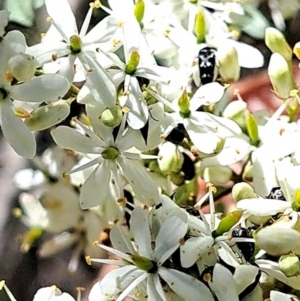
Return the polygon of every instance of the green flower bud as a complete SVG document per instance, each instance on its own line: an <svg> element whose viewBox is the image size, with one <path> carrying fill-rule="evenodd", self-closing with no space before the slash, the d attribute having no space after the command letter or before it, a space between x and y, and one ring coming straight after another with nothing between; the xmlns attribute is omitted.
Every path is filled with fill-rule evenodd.
<svg viewBox="0 0 300 301"><path fill-rule="evenodd" d="M213 237L217 237L222 235L227 232L239 221L243 214L243 210L238 210L228 214L228 215L221 220L216 230L212 232Z"/></svg>
<svg viewBox="0 0 300 301"><path fill-rule="evenodd" d="M256 231L253 236L257 245L260 249L265 250L269 254L275 256L285 255L294 252L299 255L300 249L300 233L293 229L289 228L285 228L274 226L269 226Z"/></svg>
<svg viewBox="0 0 300 301"><path fill-rule="evenodd" d="M116 148L110 147L106 149L101 153L101 155L104 159L108 159L113 160L117 158L119 154L119 152Z"/></svg>
<svg viewBox="0 0 300 301"><path fill-rule="evenodd" d="M23 253L27 253L33 244L42 236L43 232L43 230L39 228L31 228L23 237L23 238L21 246L21 250Z"/></svg>
<svg viewBox="0 0 300 301"><path fill-rule="evenodd" d="M204 42L205 41L206 27L204 14L202 12L198 12L196 15L195 26L195 32L197 39L197 43L199 44Z"/></svg>
<svg viewBox="0 0 300 301"><path fill-rule="evenodd" d="M28 126L30 130L35 131L41 131L49 128L63 121L70 113L70 105L64 100L59 100L59 101L40 107L36 109L31 112L31 117L26 119L25 119L24 123Z"/></svg>
<svg viewBox="0 0 300 301"><path fill-rule="evenodd" d="M247 103L241 100L236 100L231 102L226 106L226 107L223 113L223 117L229 118L230 119L236 122L240 127L244 129L246 127L245 118L245 114L247 111Z"/></svg>
<svg viewBox="0 0 300 301"><path fill-rule="evenodd" d="M246 181L252 182L253 180L253 164L249 161L248 161L245 166L243 171L242 178L245 182Z"/></svg>
<svg viewBox="0 0 300 301"><path fill-rule="evenodd" d="M295 191L294 202L292 204L292 209L295 211L300 212L300 189L297 189L296 193Z"/></svg>
<svg viewBox="0 0 300 301"><path fill-rule="evenodd" d="M180 113L181 117L185 118L189 118L191 113L189 107L190 107L190 103L188 95L186 91L187 90L184 90L181 96L178 101L178 105L180 109Z"/></svg>
<svg viewBox="0 0 300 301"><path fill-rule="evenodd" d="M171 179L170 177L171 182L177 186L180 186L184 184L185 180L185 178L183 174L181 173L171 173Z"/></svg>
<svg viewBox="0 0 300 301"><path fill-rule="evenodd" d="M9 59L8 64L8 70L9 74L19 81L23 81L25 82L29 80L34 76L36 68L38 64L36 60L35 60L33 56L22 53L16 55Z"/></svg>
<svg viewBox="0 0 300 301"><path fill-rule="evenodd" d="M274 53L271 57L268 69L268 74L273 87L273 89L276 94L279 98L285 99L289 98L290 94L290 91L294 89L295 85L290 66L283 56L278 53Z"/></svg>
<svg viewBox="0 0 300 301"><path fill-rule="evenodd" d="M77 54L81 52L82 48L82 42L80 37L76 35L72 35L74 36L71 36L69 41L70 43L70 49L72 54Z"/></svg>
<svg viewBox="0 0 300 301"><path fill-rule="evenodd" d="M235 202L237 202L244 199L253 198L257 198L257 195L256 195L252 186L247 183L243 182L242 182L234 185L232 189L232 196Z"/></svg>
<svg viewBox="0 0 300 301"><path fill-rule="evenodd" d="M141 26L142 22L144 15L145 8L145 4L143 0L137 0L136 5L135 3L134 14L136 18L136 19Z"/></svg>
<svg viewBox="0 0 300 301"><path fill-rule="evenodd" d="M138 269L143 270L147 272L150 272L156 270L156 263L152 261L145 257L137 255L130 255L131 259L133 260L134 264Z"/></svg>
<svg viewBox="0 0 300 301"><path fill-rule="evenodd" d="M218 48L217 57L218 61L219 73L221 77L225 83L232 83L238 80L240 75L240 67L238 59L238 55L236 50L234 46L230 45L231 44L223 43L225 44Z"/></svg>
<svg viewBox="0 0 300 301"><path fill-rule="evenodd" d="M258 127L257 123L253 115L249 113L246 119L246 125L247 129L250 139L251 144L255 146L258 146L259 142L259 138Z"/></svg>
<svg viewBox="0 0 300 301"><path fill-rule="evenodd" d="M184 158L181 152L179 151L178 146L172 143L167 141L162 144L159 151L158 156L158 164L160 169L163 174L168 175L166 174L171 174L172 172L177 173L180 171L184 160Z"/></svg>
<svg viewBox="0 0 300 301"><path fill-rule="evenodd" d="M212 166L204 169L203 174L203 179L205 182L209 182L215 185L219 185L226 184L231 180L232 175L232 171L229 167L225 166Z"/></svg>
<svg viewBox="0 0 300 301"><path fill-rule="evenodd" d="M112 128L116 127L121 124L122 118L122 110L120 106L116 105L115 106L109 107L104 110L101 115L101 119L104 125L108 127L112 127Z"/></svg>
<svg viewBox="0 0 300 301"><path fill-rule="evenodd" d="M265 35L265 42L268 48L274 53L278 53L282 55L286 60L288 62L290 62L292 58L292 50L288 43L287 42L283 34L277 29L272 27L268 27L266 30Z"/></svg>
<svg viewBox="0 0 300 301"><path fill-rule="evenodd" d="M150 162L148 167L150 171L158 174L162 175L162 173L159 167L159 165L157 161L158 160L151 160L151 162Z"/></svg>
<svg viewBox="0 0 300 301"><path fill-rule="evenodd" d="M126 65L125 69L125 73L132 75L134 74L138 65L140 60L140 56L137 51L133 51L131 54L130 58L127 65Z"/></svg>
<svg viewBox="0 0 300 301"><path fill-rule="evenodd" d="M299 272L300 268L300 264L298 256L294 255L282 255L279 260L278 265L279 265L279 269L288 277L289 277L293 276Z"/></svg>

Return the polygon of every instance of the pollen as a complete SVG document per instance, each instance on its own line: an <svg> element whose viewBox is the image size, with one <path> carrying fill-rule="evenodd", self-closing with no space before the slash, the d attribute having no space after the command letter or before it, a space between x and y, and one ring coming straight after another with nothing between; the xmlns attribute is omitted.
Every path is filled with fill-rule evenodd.
<svg viewBox="0 0 300 301"><path fill-rule="evenodd" d="M125 207L127 202L127 201L126 197L122 197L118 199L117 202L120 206Z"/></svg>
<svg viewBox="0 0 300 301"><path fill-rule="evenodd" d="M8 82L12 82L12 81L14 78L12 74L8 71L4 74L4 80Z"/></svg>
<svg viewBox="0 0 300 301"><path fill-rule="evenodd" d="M51 57L52 61L56 61L57 59L57 55L56 54L52 54Z"/></svg>
<svg viewBox="0 0 300 301"><path fill-rule="evenodd" d="M171 31L170 29L166 29L163 34L165 37L169 37L169 35Z"/></svg>
<svg viewBox="0 0 300 301"><path fill-rule="evenodd" d="M184 238L180 238L179 240L179 244L182 245L186 244L185 243L185 242Z"/></svg>
<svg viewBox="0 0 300 301"><path fill-rule="evenodd" d="M94 9L99 9L101 6L102 5L100 1L99 0L95 0L95 1L90 3L90 7Z"/></svg>
<svg viewBox="0 0 300 301"><path fill-rule="evenodd" d="M46 19L47 22L52 22L52 19L49 15Z"/></svg>

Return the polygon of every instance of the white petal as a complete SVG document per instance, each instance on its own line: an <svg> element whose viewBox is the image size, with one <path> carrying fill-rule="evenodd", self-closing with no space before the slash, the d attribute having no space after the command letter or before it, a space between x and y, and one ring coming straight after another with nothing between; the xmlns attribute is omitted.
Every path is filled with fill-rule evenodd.
<svg viewBox="0 0 300 301"><path fill-rule="evenodd" d="M35 77L23 84L17 85L11 87L11 97L18 100L32 102L56 101L63 97L67 92L69 88L69 84L68 80L64 77L60 75L56 74L46 74L41 76Z"/></svg>
<svg viewBox="0 0 300 301"><path fill-rule="evenodd" d="M127 118L128 123L130 127L136 130L141 129L146 123L148 119L149 115L148 108L143 96L137 80L135 77L130 76L130 81L129 90L130 94L124 97L128 98L126 100L125 106L129 108L129 112Z"/></svg>
<svg viewBox="0 0 300 301"><path fill-rule="evenodd" d="M193 237L188 239L180 248L180 258L182 266L185 268L191 267L203 253L208 252L208 250L212 247L214 243L214 239L212 237L208 236L203 236L205 237Z"/></svg>
<svg viewBox="0 0 300 301"><path fill-rule="evenodd" d="M51 134L56 144L63 148L73 150L84 153L92 153L99 154L101 150L101 147L103 147L102 141L99 139L96 141L81 134L74 129L71 128L66 126L59 126L59 127L51 131Z"/></svg>
<svg viewBox="0 0 300 301"><path fill-rule="evenodd" d="M239 64L241 67L248 68L258 68L263 66L264 62L264 58L261 52L257 49L252 46L249 45L242 42L238 42L233 40L228 40L234 46L238 53Z"/></svg>
<svg viewBox="0 0 300 301"><path fill-rule="evenodd" d="M220 165L223 166L227 166L233 164L242 160L243 159L251 152L252 148L249 142L246 137L242 136L238 137L230 137L226 138L225 144L223 149L222 149L221 153L216 156L207 158L204 158L202 162L202 167L216 166Z"/></svg>
<svg viewBox="0 0 300 301"><path fill-rule="evenodd" d="M125 62L128 63L130 56L133 51L137 51L139 47L139 43L141 35L141 29L137 21L133 19L132 20L125 22L124 23L122 27L123 37L123 43L125 59Z"/></svg>
<svg viewBox="0 0 300 301"><path fill-rule="evenodd" d="M225 301L229 300L234 301L239 301L237 291L233 277L229 270L221 265L217 263L214 268L213 273L213 288L217 297L219 301Z"/></svg>
<svg viewBox="0 0 300 301"><path fill-rule="evenodd" d="M270 300L273 301L290 301L294 299L296 301L298 300L293 298L292 297L292 296L281 292L272 290L271 292L270 290Z"/></svg>
<svg viewBox="0 0 300 301"><path fill-rule="evenodd" d="M141 208L137 207L133 210L133 211L131 215L131 224L130 222L131 227L130 228L132 232L135 244L136 244L137 250L139 254L140 255L150 259L151 258L153 253L151 245L151 237L149 219L149 214L147 210L142 210Z"/></svg>
<svg viewBox="0 0 300 301"><path fill-rule="evenodd" d="M68 42L70 37L74 35L78 35L78 32L75 18L70 6L67 0L46 0L45 2L47 10L47 11L53 22L57 30L61 33L65 40L66 41Z"/></svg>
<svg viewBox="0 0 300 301"><path fill-rule="evenodd" d="M118 157L117 161L121 166L124 175L128 181L133 190L136 195L136 198L141 202L149 206L153 206L153 205L158 203L159 199L158 189L157 187L142 165L138 162L126 158Z"/></svg>
<svg viewBox="0 0 300 301"><path fill-rule="evenodd" d="M241 209L245 210L249 213L256 216L270 216L275 215L280 212L284 212L286 208L287 209L291 207L291 204L285 201L271 199L259 198L255 198L251 199L244 199L239 201L236 205L237 209Z"/></svg>
<svg viewBox="0 0 300 301"><path fill-rule="evenodd" d="M88 301L96 301L94 300L101 301L109 301L111 297L112 296L108 296L104 295L101 289L100 282L96 282L91 289L91 290L89 294Z"/></svg>
<svg viewBox="0 0 300 301"><path fill-rule="evenodd" d="M128 233L127 234L122 226L114 226L110 232L110 239L113 246L115 248L125 253L134 254L138 253L136 252L130 239Z"/></svg>
<svg viewBox="0 0 300 301"><path fill-rule="evenodd" d="M147 280L147 296L149 301L166 301L166 297L159 278L157 274L149 274Z"/></svg>
<svg viewBox="0 0 300 301"><path fill-rule="evenodd" d="M103 43L108 41L111 36L115 33L118 27L117 22L111 22L114 21L114 17L108 16L103 19L86 34L87 35L82 38L83 45L87 45L95 43Z"/></svg>
<svg viewBox="0 0 300 301"><path fill-rule="evenodd" d="M4 136L12 147L20 156L25 157L31 159L35 156L36 150L36 142L33 134L24 123L21 119L15 116L12 108L12 104L10 100L4 100L0 102L0 120L3 133Z"/></svg>
<svg viewBox="0 0 300 301"><path fill-rule="evenodd" d="M190 109L193 111L197 110L200 106L205 105L210 105L219 102L224 95L226 90L225 87L216 82L215 82L204 85L202 85L196 92L190 101Z"/></svg>
<svg viewBox="0 0 300 301"><path fill-rule="evenodd" d="M193 143L196 148L201 152L207 154L211 154L215 152L218 144L221 140L217 135L212 132L205 132L200 128L202 127L193 123L188 119L184 119L184 124L189 136Z"/></svg>
<svg viewBox="0 0 300 301"><path fill-rule="evenodd" d="M253 265L248 265L244 264L246 265L240 265L236 267L233 277L235 282L238 294L242 293L247 287L254 283L256 279L259 274L259 268Z"/></svg>
<svg viewBox="0 0 300 301"><path fill-rule="evenodd" d="M41 64L45 64L44 63L53 61L54 56L55 57L59 58L64 56L70 54L70 50L68 49L68 45L64 42L58 41L54 42L54 41L50 43L43 43L37 44L32 46L27 49L26 53L29 54L33 55L37 61Z"/></svg>
<svg viewBox="0 0 300 301"><path fill-rule="evenodd" d="M176 216L172 216L166 220L161 226L160 230L156 238L155 243L155 249L154 251L156 260L158 263L158 265L162 265L175 251L180 245L181 241L185 235L187 230L187 224L180 218Z"/></svg>
<svg viewBox="0 0 300 301"><path fill-rule="evenodd" d="M116 101L116 89L112 81L108 76L105 71L93 58L88 55L84 55L85 58L88 64L92 71L88 71L86 67L85 68L87 72L87 85L90 89L92 94L97 101L107 106L113 106Z"/></svg>
<svg viewBox="0 0 300 301"><path fill-rule="evenodd" d="M101 204L105 199L109 189L111 188L110 185L111 174L109 161L104 159L103 163L96 168L85 182L82 187L80 193L80 204L82 209L87 209Z"/></svg>
<svg viewBox="0 0 300 301"><path fill-rule="evenodd" d="M200 296L202 301L215 301L210 291L205 284L199 281L195 278L191 276L173 269L168 269L161 267L159 269L159 274L163 280L167 282L167 283L171 289L185 300L194 301L199 301ZM228 301L233 299L227 299Z"/></svg>
<svg viewBox="0 0 300 301"><path fill-rule="evenodd" d="M40 301L44 300L51 301L75 301L75 300L72 296L67 293L62 293L57 287L53 286L51 287L45 287L38 290L33 299L33 301Z"/></svg>

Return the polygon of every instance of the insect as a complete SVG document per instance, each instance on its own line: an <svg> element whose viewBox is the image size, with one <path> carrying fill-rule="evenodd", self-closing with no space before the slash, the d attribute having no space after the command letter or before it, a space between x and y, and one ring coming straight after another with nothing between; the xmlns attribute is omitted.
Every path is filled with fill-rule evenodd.
<svg viewBox="0 0 300 301"><path fill-rule="evenodd" d="M236 244L239 249L243 255L246 260L246 261L250 261L254 253L255 249L255 244L251 242L236 242ZM237 228L232 231L232 237L247 238L251 238L253 237L252 232L253 232L252 229L241 228Z"/></svg>
<svg viewBox="0 0 300 301"><path fill-rule="evenodd" d="M265 197L268 199L273 199L286 201L286 199L283 193L283 192L280 187L273 187L270 192L268 196Z"/></svg>
<svg viewBox="0 0 300 301"><path fill-rule="evenodd" d="M183 139L187 137L187 133L185 129L183 124L182 123L178 123L167 136L165 139L165 140L170 142L174 144L180 144L183 140Z"/></svg>
<svg viewBox="0 0 300 301"><path fill-rule="evenodd" d="M213 82L216 78L218 74L217 67L216 49L209 47L204 47L199 51L198 56L198 64L200 80L202 85L204 85Z"/></svg>

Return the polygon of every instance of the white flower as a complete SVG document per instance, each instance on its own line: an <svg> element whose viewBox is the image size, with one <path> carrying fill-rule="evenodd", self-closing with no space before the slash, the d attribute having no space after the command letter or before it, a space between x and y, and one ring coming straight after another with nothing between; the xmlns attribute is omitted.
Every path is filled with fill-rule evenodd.
<svg viewBox="0 0 300 301"><path fill-rule="evenodd" d="M231 120L213 115L209 113L196 111L200 106L215 103L219 101L225 92L225 88L217 83L213 83L201 86L190 100L189 100L186 92L184 92L180 99L171 103L166 100L149 88L149 93L153 95L157 99L174 111L170 116L173 120L173 125L169 128L169 132L179 123L183 124L190 138L197 149L201 152L207 154L215 153L224 138L236 135L237 134L241 134L241 130L237 124Z"/></svg>
<svg viewBox="0 0 300 301"><path fill-rule="evenodd" d="M12 31L5 36L0 44L1 57L0 58L0 121L3 133L10 144L19 155L29 158L33 158L36 151L36 143L33 134L19 117L15 116L14 111L13 104L11 100L16 99L21 101L42 103L44 101L55 101L64 96L68 89L68 81L62 76L54 74L45 75L34 77L27 81L16 85L12 85L13 76L9 71L9 63L10 59L17 55L26 51L26 44L24 35L20 32L16 31Z"/></svg>
<svg viewBox="0 0 300 301"><path fill-rule="evenodd" d="M201 294L202 298L208 301L213 300L213 296L205 285L193 277L178 271L163 266L164 262L173 254L180 245L180 241L184 235L187 229L186 219L185 221L175 215L168 217L161 226L160 230L155 239L155 250L151 245L151 233L149 227L149 217L148 212L137 207L132 213L131 222L131 229L133 233L134 241L135 246L130 241L128 236L124 233L121 227L115 227L111 232L111 240L115 249L101 245L98 246L113 253L125 260L105 260L91 259L95 262L114 263L122 267L107 274L100 282L102 294L113 297L115 295L120 294L116 300L120 301L134 293L139 294L139 288L145 286L145 291L141 291L140 294L147 294L150 300L166 300L165 294L159 278L160 277L167 283L170 289L178 295L185 299L191 300L198 300L198 294ZM115 281L118 277L118 283Z"/></svg>
<svg viewBox="0 0 300 301"><path fill-rule="evenodd" d="M121 128L118 135L114 140L113 133L113 129L106 127L99 119L99 115L106 108L98 105L97 110L93 106L94 113L89 115L92 121L94 133L88 127L81 125L82 131L86 133L89 137L84 136L75 130L65 126L61 126L51 132L52 137L57 144L63 148L70 149L86 154L91 154L95 157L87 163L71 171L72 172L80 171L89 167L95 166L94 170L82 186L80 196L80 205L84 209L99 205L105 200L109 190L113 190L118 199L121 195L120 174L125 177L135 193L138 200L150 206L158 202L158 192L157 187L141 165L135 160L143 158L141 154L127 152L133 146L135 142L131 135L135 132L129 129L124 136Z"/></svg>
<svg viewBox="0 0 300 301"><path fill-rule="evenodd" d="M44 300L51 301L75 301L75 300L70 294L66 293L64 293L59 289L55 286L50 286L52 287L45 287L38 290L35 295L33 299L33 301L46 301Z"/></svg>
<svg viewBox="0 0 300 301"><path fill-rule="evenodd" d="M80 33L78 35L78 31L76 21L70 6L67 0L46 0L45 2L48 13L55 28L56 29L55 34L50 35L41 43L33 46L28 49L28 52L35 56L38 61L42 64L48 62L55 61L57 58L64 57L60 66L60 74L64 75L72 83L75 73L74 64L77 58L84 64L85 63L84 56L89 49L95 51L97 47L95 43L100 43L103 48L105 44L102 44L108 40L114 28L110 22L110 18L106 18L97 24L90 32L86 34L89 25L93 10L96 4L92 3L82 26Z"/></svg>

